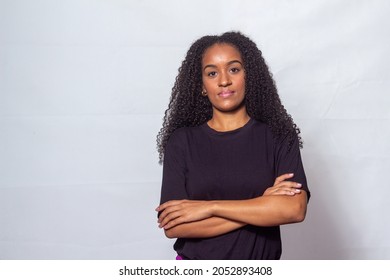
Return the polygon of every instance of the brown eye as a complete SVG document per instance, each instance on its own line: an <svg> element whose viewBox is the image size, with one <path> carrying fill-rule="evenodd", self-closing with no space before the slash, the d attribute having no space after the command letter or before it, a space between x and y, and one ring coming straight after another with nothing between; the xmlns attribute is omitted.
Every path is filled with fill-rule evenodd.
<svg viewBox="0 0 390 280"><path fill-rule="evenodd" d="M229 70L233 73L237 73L241 70L239 68L235 67L233 68L232 68Z"/></svg>
<svg viewBox="0 0 390 280"><path fill-rule="evenodd" d="M216 76L217 73L214 71L210 71L212 72L207 73L207 76L212 77Z"/></svg>

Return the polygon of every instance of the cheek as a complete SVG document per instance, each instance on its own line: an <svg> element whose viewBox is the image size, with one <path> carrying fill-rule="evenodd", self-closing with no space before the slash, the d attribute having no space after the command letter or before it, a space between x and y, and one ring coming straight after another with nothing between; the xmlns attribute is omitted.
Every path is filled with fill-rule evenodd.
<svg viewBox="0 0 390 280"><path fill-rule="evenodd" d="M218 90L218 85L215 84L209 81L203 81L203 90L204 88L207 92L211 92L215 91L216 87Z"/></svg>
<svg viewBox="0 0 390 280"><path fill-rule="evenodd" d="M244 75L241 82L242 82L242 87L245 91L246 88L245 75Z"/></svg>
<svg viewBox="0 0 390 280"><path fill-rule="evenodd" d="M202 76L202 81L203 89L207 89L206 90L209 88L209 84L206 79L205 80Z"/></svg>
<svg viewBox="0 0 390 280"><path fill-rule="evenodd" d="M244 78L237 81L237 87L244 91L245 91L245 80Z"/></svg>

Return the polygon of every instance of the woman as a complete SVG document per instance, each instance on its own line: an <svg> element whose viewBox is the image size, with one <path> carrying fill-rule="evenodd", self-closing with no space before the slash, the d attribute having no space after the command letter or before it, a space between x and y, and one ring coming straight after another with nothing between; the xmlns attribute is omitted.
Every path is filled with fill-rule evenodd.
<svg viewBox="0 0 390 280"><path fill-rule="evenodd" d="M239 32L228 32L218 36L206 36L199 39L191 46L179 70L162 127L157 138L160 161L164 164L160 207L155 210L159 212L158 222L168 238L177 238L174 247L180 259L279 259L281 255L281 241L279 225L304 221L309 194L299 149L302 145L299 130L281 103L273 80L261 53L254 42Z"/></svg>

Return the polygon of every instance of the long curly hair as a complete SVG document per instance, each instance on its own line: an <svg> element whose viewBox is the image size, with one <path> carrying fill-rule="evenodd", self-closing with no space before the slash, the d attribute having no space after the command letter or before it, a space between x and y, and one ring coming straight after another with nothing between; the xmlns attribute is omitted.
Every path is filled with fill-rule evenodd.
<svg viewBox="0 0 390 280"><path fill-rule="evenodd" d="M267 124L270 128L275 138L280 139L285 137L289 137L288 142L290 147L298 136L299 145L302 149L302 142L299 129L282 104L274 81L267 65L262 55L262 53L251 39L239 32L226 32L219 36L215 35L210 35L202 37L194 42L188 51L184 60L180 68L173 87L168 107L163 118L163 124L157 136L157 149L159 153L159 163L163 162L164 153L166 145L171 134L178 128L198 126L206 122L212 118L212 106L207 97L202 96L202 59L205 52L208 48L215 44L229 44L235 47L240 53L243 61L243 65L245 72L245 104L248 115L252 118Z"/></svg>

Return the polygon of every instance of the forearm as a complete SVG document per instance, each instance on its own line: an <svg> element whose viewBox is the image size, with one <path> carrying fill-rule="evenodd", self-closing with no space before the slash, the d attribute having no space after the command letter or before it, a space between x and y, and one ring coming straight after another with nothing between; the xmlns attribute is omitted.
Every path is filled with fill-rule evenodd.
<svg viewBox="0 0 390 280"><path fill-rule="evenodd" d="M267 194L256 198L244 200L221 200L211 201L189 200L173 200L165 202L155 209L160 212L158 221L159 227L164 228L167 232L167 236L176 237L197 237L198 233L202 236L214 236L232 230L229 226L233 226L236 222L258 226L273 226L304 221L306 213L307 201L307 195L305 191L298 190L291 186L291 182L286 186L276 184L272 187L268 189ZM223 218L233 223L225 225L210 223L215 220L206 220L215 217ZM200 222L205 220L211 224L206 223L205 226ZM171 234L168 230L176 228ZM207 232L209 229L211 233Z"/></svg>
<svg viewBox="0 0 390 280"><path fill-rule="evenodd" d="M306 192L302 190L302 192L293 196L263 196L247 200L225 200L213 201L211 207L212 215L241 222L247 224L258 226L273 226L291 223L295 223L303 221L306 215L307 197Z"/></svg>
<svg viewBox="0 0 390 280"><path fill-rule="evenodd" d="M180 224L174 227L165 230L165 235L169 238L206 238L213 237L230 232L239 228L245 226L245 223L227 219L220 217L212 217L203 220L192 222Z"/></svg>

